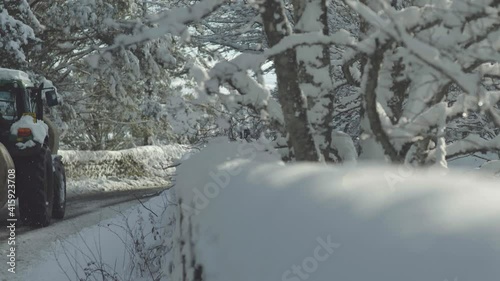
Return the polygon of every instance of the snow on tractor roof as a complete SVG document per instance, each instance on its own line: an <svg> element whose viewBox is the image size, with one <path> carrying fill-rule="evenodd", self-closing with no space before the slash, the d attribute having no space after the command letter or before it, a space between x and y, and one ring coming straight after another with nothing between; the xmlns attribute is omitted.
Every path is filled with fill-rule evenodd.
<svg viewBox="0 0 500 281"><path fill-rule="evenodd" d="M21 81L27 86L33 86L33 83L32 83L28 74L22 71L9 69L4 68L0 68L0 80L10 80Z"/></svg>

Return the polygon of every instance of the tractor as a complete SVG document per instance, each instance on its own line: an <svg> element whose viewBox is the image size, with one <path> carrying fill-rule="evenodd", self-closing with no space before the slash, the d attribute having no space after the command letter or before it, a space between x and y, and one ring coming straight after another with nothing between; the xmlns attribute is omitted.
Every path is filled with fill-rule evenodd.
<svg viewBox="0 0 500 281"><path fill-rule="evenodd" d="M45 227L49 225L52 218L60 219L64 217L66 205L66 182L65 171L61 156L57 155L59 143L59 135L56 127L44 114L44 104L50 107L60 104L55 87L44 87L44 83L37 86L31 81L29 75L22 71L0 68L0 207L12 206L17 198L20 220L29 225Z"/></svg>

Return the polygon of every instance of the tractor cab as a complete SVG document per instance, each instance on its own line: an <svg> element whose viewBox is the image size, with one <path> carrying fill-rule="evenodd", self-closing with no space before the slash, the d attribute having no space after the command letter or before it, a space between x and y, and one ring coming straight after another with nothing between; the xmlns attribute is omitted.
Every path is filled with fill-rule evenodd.
<svg viewBox="0 0 500 281"><path fill-rule="evenodd" d="M45 88L43 84L37 87L32 83L27 74L21 71L0 68L0 140L10 151L13 147L13 143L16 139L16 135L9 131L12 125L26 115L32 116L36 120L43 120L43 102L44 98L48 106L53 106L58 104L57 94L54 87L49 87ZM24 133L28 132L25 129ZM22 137L23 133L19 136Z"/></svg>

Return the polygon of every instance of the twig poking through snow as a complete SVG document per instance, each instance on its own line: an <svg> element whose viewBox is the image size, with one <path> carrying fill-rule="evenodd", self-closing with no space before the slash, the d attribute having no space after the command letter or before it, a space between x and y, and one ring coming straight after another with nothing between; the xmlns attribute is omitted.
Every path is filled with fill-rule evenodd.
<svg viewBox="0 0 500 281"><path fill-rule="evenodd" d="M152 210L144 205L142 201L134 194L134 196L140 203L145 209L149 211L157 217L159 216Z"/></svg>

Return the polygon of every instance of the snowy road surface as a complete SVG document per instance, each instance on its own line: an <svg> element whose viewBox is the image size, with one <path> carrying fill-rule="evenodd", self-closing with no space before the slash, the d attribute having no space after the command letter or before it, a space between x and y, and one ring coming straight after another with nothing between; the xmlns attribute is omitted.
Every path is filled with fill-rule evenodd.
<svg viewBox="0 0 500 281"><path fill-rule="evenodd" d="M115 191L97 194L76 195L68 198L65 220L53 220L51 225L45 228L32 228L28 226L21 226L17 225L16 234L16 274L7 272L6 257L9 245L7 243L8 232L6 227L7 209L0 210L0 258L1 262L0 273L0 281L10 281L21 280L23 272L30 269L33 265L40 263L40 255L42 251L50 251L53 242L59 238L64 238L70 235L77 233L84 228L95 225L105 219L112 217L136 204L141 204L137 199L143 200L156 195L165 188L152 188L148 189Z"/></svg>

